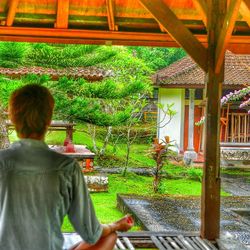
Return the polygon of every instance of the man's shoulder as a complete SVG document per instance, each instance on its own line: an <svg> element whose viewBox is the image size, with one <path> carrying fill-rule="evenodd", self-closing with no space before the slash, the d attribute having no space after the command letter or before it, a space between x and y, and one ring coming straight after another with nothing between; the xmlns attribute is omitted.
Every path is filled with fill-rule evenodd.
<svg viewBox="0 0 250 250"><path fill-rule="evenodd" d="M12 148L7 148L5 149L0 149L0 162L3 158L4 159L7 157L9 157L13 155L14 153L14 152Z"/></svg>
<svg viewBox="0 0 250 250"><path fill-rule="evenodd" d="M77 161L73 158L61 153L55 151L51 149L48 149L48 153L57 166L60 166L60 169L71 170L69 169L73 170L77 164Z"/></svg>

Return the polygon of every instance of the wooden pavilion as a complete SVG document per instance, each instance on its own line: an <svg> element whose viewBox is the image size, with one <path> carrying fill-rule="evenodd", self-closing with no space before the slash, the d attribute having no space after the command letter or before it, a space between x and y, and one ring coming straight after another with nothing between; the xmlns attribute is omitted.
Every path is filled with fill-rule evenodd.
<svg viewBox="0 0 250 250"><path fill-rule="evenodd" d="M206 74L206 132L205 157L202 196L201 227L200 234L202 238L213 240L219 237L220 227L220 182L219 129L221 88L224 76L223 68L225 51L227 49L238 54L250 53L250 0L38 0L0 0L0 41L9 41L63 43L82 43L89 44L163 46L169 47L181 45Z"/></svg>

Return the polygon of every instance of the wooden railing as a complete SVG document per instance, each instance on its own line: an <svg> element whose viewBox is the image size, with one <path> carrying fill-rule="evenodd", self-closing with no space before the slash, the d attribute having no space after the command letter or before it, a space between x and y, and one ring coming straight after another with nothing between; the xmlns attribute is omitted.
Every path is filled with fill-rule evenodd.
<svg viewBox="0 0 250 250"><path fill-rule="evenodd" d="M144 122L148 122L157 121L157 112L155 111L144 111L143 114L143 120Z"/></svg>
<svg viewBox="0 0 250 250"><path fill-rule="evenodd" d="M228 116L229 122L228 129L226 134L227 134L226 142L250 142L250 115L249 115L246 113L229 113L229 118Z"/></svg>

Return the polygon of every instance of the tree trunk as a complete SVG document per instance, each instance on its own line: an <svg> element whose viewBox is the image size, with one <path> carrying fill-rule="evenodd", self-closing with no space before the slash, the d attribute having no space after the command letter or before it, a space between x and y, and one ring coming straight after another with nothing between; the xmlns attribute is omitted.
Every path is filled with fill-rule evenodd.
<svg viewBox="0 0 250 250"><path fill-rule="evenodd" d="M93 145L94 152L97 153L98 153L98 149L96 143L96 129L95 125L88 124L88 127L89 133L91 136L92 141Z"/></svg>
<svg viewBox="0 0 250 250"><path fill-rule="evenodd" d="M129 127L127 133L127 146L126 159L125 164L122 175L125 176L126 176L128 166L130 154L130 150L131 144L130 139L131 139L130 137L131 127Z"/></svg>
<svg viewBox="0 0 250 250"><path fill-rule="evenodd" d="M8 134L8 130L6 124L5 116L4 115L2 107L0 110L0 149L4 149L9 147L10 145Z"/></svg>
<svg viewBox="0 0 250 250"><path fill-rule="evenodd" d="M107 133L105 138L103 146L100 151L100 154L101 156L105 154L106 149L110 138L112 133L112 126L109 126L107 129Z"/></svg>

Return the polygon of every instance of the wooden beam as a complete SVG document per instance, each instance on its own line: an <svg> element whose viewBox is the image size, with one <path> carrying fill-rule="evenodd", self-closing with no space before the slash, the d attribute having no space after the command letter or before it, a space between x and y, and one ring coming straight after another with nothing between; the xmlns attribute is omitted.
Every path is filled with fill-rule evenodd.
<svg viewBox="0 0 250 250"><path fill-rule="evenodd" d="M220 67L220 72L216 73L215 70L216 47L221 29L223 27L223 23L227 7L227 0L208 0L208 72L206 78L206 98L205 133L205 160L203 170L201 205L201 237L210 240L218 239L220 234L220 187L221 183L220 178L220 143L219 145L220 137L220 103L222 88L222 83L224 79L224 67ZM222 54L222 58L224 58L224 54ZM222 62L223 65L224 60Z"/></svg>
<svg viewBox="0 0 250 250"><path fill-rule="evenodd" d="M20 0L11 0L10 2L9 0L9 5L8 12L6 20L6 26L12 26L13 24L16 12L19 1Z"/></svg>
<svg viewBox="0 0 250 250"><path fill-rule="evenodd" d="M115 21L114 12L115 14L114 7L114 1L112 0L106 0L107 11L107 15L109 30L112 31L117 30L117 26L115 25Z"/></svg>
<svg viewBox="0 0 250 250"><path fill-rule="evenodd" d="M207 2L206 4L205 0L193 0L193 2L195 6L201 15L202 19L203 22L206 27L207 25Z"/></svg>
<svg viewBox="0 0 250 250"><path fill-rule="evenodd" d="M57 15L56 19L55 28L67 29L68 27L69 8L69 0L57 0Z"/></svg>
<svg viewBox="0 0 250 250"><path fill-rule="evenodd" d="M244 19L247 23L250 28L250 0L244 0L246 1L242 1L240 7L240 12ZM249 3L249 7L248 5Z"/></svg>
<svg viewBox="0 0 250 250"><path fill-rule="evenodd" d="M164 27L159 23L158 22L159 25L159 29L160 27L161 32L166 33L166 31Z"/></svg>
<svg viewBox="0 0 250 250"><path fill-rule="evenodd" d="M241 0L231 0L222 26L218 40L216 47L215 70L216 73L219 73L224 60L224 56L226 48L232 34L235 23L236 20L238 15L241 2Z"/></svg>
<svg viewBox="0 0 250 250"><path fill-rule="evenodd" d="M248 8L249 10L250 8L250 0L243 0L246 5Z"/></svg>
<svg viewBox="0 0 250 250"><path fill-rule="evenodd" d="M147 0L139 0L141 3L154 17L167 31L179 45L183 47L187 52L196 62L204 71L207 71L207 50L193 35L183 24L170 9L166 6L162 0L153 0L155 1Z"/></svg>
<svg viewBox="0 0 250 250"><path fill-rule="evenodd" d="M43 28L33 28L11 27L6 27L0 26L0 41L44 42L53 43L65 43L88 44L104 44L109 43L115 45L148 46L171 47L180 47L172 37L168 34L164 33L127 32L115 31L117 32L107 31L81 30L77 29L65 29ZM250 40L248 36L232 36L228 45L226 48L234 53L241 54L250 54ZM195 35L196 39L200 41L204 46L207 46L207 35Z"/></svg>

